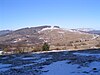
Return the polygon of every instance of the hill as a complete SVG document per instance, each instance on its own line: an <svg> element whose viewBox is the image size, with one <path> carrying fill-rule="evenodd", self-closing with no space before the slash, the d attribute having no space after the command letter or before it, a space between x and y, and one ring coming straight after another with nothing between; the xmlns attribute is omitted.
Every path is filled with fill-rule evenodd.
<svg viewBox="0 0 100 75"><path fill-rule="evenodd" d="M61 28L58 26L50 27L52 26L40 26L38 27L24 28L13 31L4 35L0 35L0 45L1 43L0 47L4 49L7 48L5 49L9 49L5 51L9 51L13 50L13 51L17 50L17 51L21 49L21 51L36 51L41 50L41 47L45 41L46 42L50 45L50 50L54 49L58 50L56 49L74 49L72 50L79 49L86 49L95 48L99 47L100 41L100 36L96 34L92 34L88 33L75 30L71 29L65 29Z"/></svg>

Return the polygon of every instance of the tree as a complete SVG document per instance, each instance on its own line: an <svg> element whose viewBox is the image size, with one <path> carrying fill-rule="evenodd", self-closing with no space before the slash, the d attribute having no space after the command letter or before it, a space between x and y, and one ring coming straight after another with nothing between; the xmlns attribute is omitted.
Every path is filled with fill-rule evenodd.
<svg viewBox="0 0 100 75"><path fill-rule="evenodd" d="M45 42L42 47L42 51L49 51L50 45L49 47L48 43Z"/></svg>

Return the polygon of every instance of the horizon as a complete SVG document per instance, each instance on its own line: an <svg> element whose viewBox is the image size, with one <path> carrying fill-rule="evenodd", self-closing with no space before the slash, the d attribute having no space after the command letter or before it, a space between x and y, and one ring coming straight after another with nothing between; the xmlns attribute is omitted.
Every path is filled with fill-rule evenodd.
<svg viewBox="0 0 100 75"><path fill-rule="evenodd" d="M28 27L24 27L16 29L11 29L13 30L9 29L6 29L0 30L1 31L9 30L14 31L21 29L28 28L36 27L45 26L52 26L50 27L58 26L63 29L89 29L93 30L97 30L99 29L87 28L65 28L61 27L58 25L49 25L45 24L47 25L40 25Z"/></svg>
<svg viewBox="0 0 100 75"><path fill-rule="evenodd" d="M35 27L45 25L49 25L54 26L56 25L61 27L62 28L72 29L81 28L90 28L98 30L100 30L100 9L100 1L98 0L83 0L85 1L79 0L52 0L48 1L44 0L40 1L42 0L35 1L37 0L0 0L0 30L15 30L28 27Z"/></svg>

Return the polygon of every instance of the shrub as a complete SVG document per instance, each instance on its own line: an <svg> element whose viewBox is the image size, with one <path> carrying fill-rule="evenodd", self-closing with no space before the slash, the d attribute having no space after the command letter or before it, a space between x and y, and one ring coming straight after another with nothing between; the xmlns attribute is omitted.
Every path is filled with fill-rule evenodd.
<svg viewBox="0 0 100 75"><path fill-rule="evenodd" d="M49 47L50 48L48 44L49 43L44 43L42 47L42 51L49 51Z"/></svg>

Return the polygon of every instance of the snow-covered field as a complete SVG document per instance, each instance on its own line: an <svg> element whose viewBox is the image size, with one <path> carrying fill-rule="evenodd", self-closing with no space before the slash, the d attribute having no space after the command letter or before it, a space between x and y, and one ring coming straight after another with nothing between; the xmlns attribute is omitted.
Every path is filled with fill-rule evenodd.
<svg viewBox="0 0 100 75"><path fill-rule="evenodd" d="M55 51L45 52L40 52L27 54L23 54L9 55L0 56L0 75L100 75L100 50L96 50L76 51L64 51L66 50L59 51L53 50Z"/></svg>
<svg viewBox="0 0 100 75"><path fill-rule="evenodd" d="M71 64L66 63L69 61L64 60L66 61L59 61L46 66L45 67L43 70L44 71L46 71L40 75L100 75L100 62L93 62L88 65L88 67L79 67L81 66L74 64L75 65ZM95 69L96 67L96 71ZM95 67L95 68L94 69L94 67Z"/></svg>

